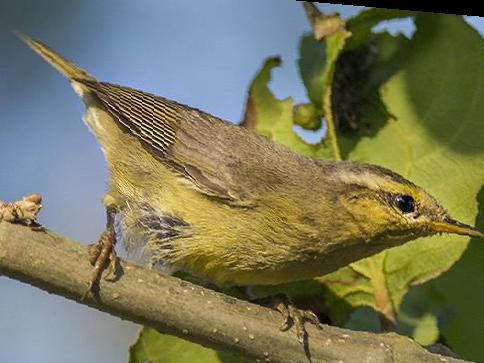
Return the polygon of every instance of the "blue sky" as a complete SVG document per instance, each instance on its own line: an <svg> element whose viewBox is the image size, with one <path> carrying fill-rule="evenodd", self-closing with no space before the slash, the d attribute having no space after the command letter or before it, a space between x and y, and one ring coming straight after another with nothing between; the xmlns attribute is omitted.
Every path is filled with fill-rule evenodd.
<svg viewBox="0 0 484 363"><path fill-rule="evenodd" d="M84 108L65 80L13 36L10 30L17 29L43 41L100 79L149 91L207 111L223 118L237 122L241 119L247 88L251 79L266 57L278 54L283 58L283 66L275 71L271 87L280 99L291 95L298 103L306 99L296 68L298 40L302 33L309 30L301 5L291 0L215 0L193 1L179 0L157 1L108 0L101 2L81 2L20 0L0 3L0 109L0 153L2 160L0 171L0 200L14 200L36 191L44 197L44 208L39 219L48 228L84 243L93 242L104 227L104 214L101 199L106 187L106 168L101 152L95 140L80 120ZM0 281L0 362L122 362L127 360L128 346L135 340L139 326L2 277ZM355 14L362 8L336 5L319 5L324 12L339 11L344 18ZM412 32L412 24L408 20L385 25L394 31ZM482 32L484 23L482 19L468 18Z"/></svg>

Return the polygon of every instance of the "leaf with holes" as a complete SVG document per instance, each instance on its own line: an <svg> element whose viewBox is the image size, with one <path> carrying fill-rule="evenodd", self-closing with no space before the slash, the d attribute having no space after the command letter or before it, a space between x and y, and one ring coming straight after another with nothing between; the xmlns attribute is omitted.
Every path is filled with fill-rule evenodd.
<svg viewBox="0 0 484 363"><path fill-rule="evenodd" d="M326 119L326 135L320 143L310 145L293 132L293 126L297 122L304 127L315 130L319 124L318 119L332 107L332 86L336 62L345 45L346 40L351 34L344 29L343 22L336 16L324 16L313 4L305 3L306 11L310 10L311 16L307 14L313 26L314 34L317 39L324 38L324 44L311 40L308 35L302 37L300 48L299 66L303 81L313 105L298 105L293 116L292 99L277 100L268 88L272 69L280 64L280 58L268 58L252 82L249 91L244 120L242 125L287 146L300 153L310 157L324 159L341 159L341 154L331 112L327 112Z"/></svg>
<svg viewBox="0 0 484 363"><path fill-rule="evenodd" d="M354 34L349 41L346 49L354 49L365 45L372 34L372 28L380 22L389 20L398 19L409 17L416 15L416 12L403 10L378 8L373 8L363 11L354 17L348 20L347 25L347 29Z"/></svg>
<svg viewBox="0 0 484 363"><path fill-rule="evenodd" d="M271 76L271 71L280 64L280 58L269 58L265 62L262 68L254 78L250 87L246 107L244 120L242 125L279 143L286 145L296 151L314 158L329 158L332 154L332 150L330 145L326 141L316 144L310 144L301 139L293 130L293 120L292 99L288 98L283 100L279 100L273 95L268 86Z"/></svg>

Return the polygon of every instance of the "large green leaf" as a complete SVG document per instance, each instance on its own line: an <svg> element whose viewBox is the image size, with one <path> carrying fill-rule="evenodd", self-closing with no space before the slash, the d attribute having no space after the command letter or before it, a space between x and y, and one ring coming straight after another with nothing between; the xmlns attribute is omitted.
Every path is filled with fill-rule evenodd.
<svg viewBox="0 0 484 363"><path fill-rule="evenodd" d="M353 49L367 44L368 40L372 33L372 28L380 22L395 19L408 17L416 15L416 12L403 10L378 8L373 8L363 11L354 17L348 20L347 25L348 30L354 34L347 44L347 49Z"/></svg>
<svg viewBox="0 0 484 363"><path fill-rule="evenodd" d="M130 349L130 363L140 363L144 362L157 363L190 363L194 362L205 363L242 363L243 361L228 353L222 352L217 352L203 347L199 345L173 336L162 334L150 328L144 327L141 331L137 341Z"/></svg>
<svg viewBox="0 0 484 363"><path fill-rule="evenodd" d="M438 292L444 301L443 308L447 310L450 316L449 323L442 329L442 333L451 348L465 358L474 361L484 362L484 350L482 344L482 338L484 334L484 316L483 312L484 292L484 244L482 240L473 239L459 262L447 273L430 285ZM480 229L484 231L484 185L478 194L479 212L476 224Z"/></svg>
<svg viewBox="0 0 484 363"><path fill-rule="evenodd" d="M417 30L412 40L405 45L397 70L380 89L384 104L394 117L375 136L362 138L348 154L350 159L382 165L396 171L425 188L440 200L456 218L472 224L477 211L476 196L484 180L484 125L481 118L484 113L483 69L484 51L483 39L457 15L419 14L416 18ZM400 306L403 297L411 285L418 284L433 278L447 270L460 258L468 243L468 238L447 235L438 237L422 239L388 250L377 256L357 263L321 279L327 282L335 303L340 300L353 306L369 305L392 320ZM344 283L349 274L359 281L350 288ZM350 299L346 297L359 295L366 298ZM368 290L373 296L370 303L367 297Z"/></svg>

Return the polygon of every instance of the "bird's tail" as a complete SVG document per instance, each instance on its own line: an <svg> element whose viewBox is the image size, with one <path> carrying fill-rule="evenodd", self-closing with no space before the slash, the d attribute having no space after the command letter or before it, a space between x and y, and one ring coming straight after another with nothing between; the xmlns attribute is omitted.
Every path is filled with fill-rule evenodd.
<svg viewBox="0 0 484 363"><path fill-rule="evenodd" d="M28 36L20 33L15 33L18 37L69 80L74 90L86 105L87 111L83 119L86 124L94 134L103 147L103 150L111 149L115 150L119 147L115 144L118 139L115 135L121 132L112 117L99 99L88 87L84 85L83 81L92 82L98 82L95 78L66 59L42 43L32 39Z"/></svg>
<svg viewBox="0 0 484 363"><path fill-rule="evenodd" d="M42 43L33 39L28 36L24 34L19 32L15 32L15 34L46 61L50 64L68 79L75 79L96 81L96 79L80 68L60 55L55 52L51 49Z"/></svg>

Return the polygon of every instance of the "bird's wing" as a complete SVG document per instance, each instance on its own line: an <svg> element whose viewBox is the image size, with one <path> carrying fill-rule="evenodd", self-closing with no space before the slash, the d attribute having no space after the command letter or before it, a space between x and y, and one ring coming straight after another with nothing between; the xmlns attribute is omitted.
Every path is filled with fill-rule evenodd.
<svg viewBox="0 0 484 363"><path fill-rule="evenodd" d="M137 90L108 83L81 79L77 80L95 93L106 107L116 118L123 129L139 139L142 145L155 157L181 176L184 181L199 191L212 197L218 198L230 204L241 206L250 206L256 203L240 167L240 160L235 149L227 147L227 143L234 139L234 134L240 133L242 129L201 111L182 105L170 100Z"/></svg>

